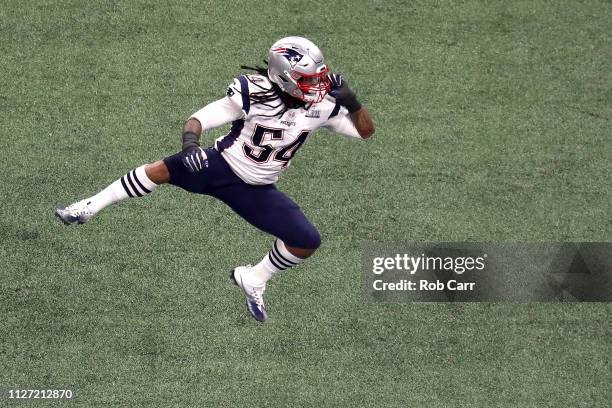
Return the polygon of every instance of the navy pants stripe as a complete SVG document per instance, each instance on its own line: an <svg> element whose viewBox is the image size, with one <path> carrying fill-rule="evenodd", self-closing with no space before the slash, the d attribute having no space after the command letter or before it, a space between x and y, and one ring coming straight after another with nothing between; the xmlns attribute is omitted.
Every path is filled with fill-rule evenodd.
<svg viewBox="0 0 612 408"><path fill-rule="evenodd" d="M223 201L244 219L257 228L280 239L287 245L300 248L315 249L320 246L320 234L305 216L297 204L273 185L249 185L236 176L220 153L214 149L205 149L208 159L207 167L196 173L189 173L181 161L181 153L165 158L164 162L170 171L170 183L193 193L209 195Z"/></svg>

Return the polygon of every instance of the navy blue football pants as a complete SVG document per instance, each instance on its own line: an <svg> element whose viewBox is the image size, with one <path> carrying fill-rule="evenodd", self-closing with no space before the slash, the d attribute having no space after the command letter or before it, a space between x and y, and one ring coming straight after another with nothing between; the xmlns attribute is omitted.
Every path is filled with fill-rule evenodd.
<svg viewBox="0 0 612 408"><path fill-rule="evenodd" d="M309 249L317 249L320 244L320 235L316 228L310 223L297 204L273 185L250 185L241 180L232 170L220 153L213 148L205 149L207 157L207 166L197 173L190 173L184 166L181 160L182 156L181 152L163 159L170 173L170 183L192 193L209 195L222 201L232 208L235 212L255 227L280 239L288 246Z"/></svg>

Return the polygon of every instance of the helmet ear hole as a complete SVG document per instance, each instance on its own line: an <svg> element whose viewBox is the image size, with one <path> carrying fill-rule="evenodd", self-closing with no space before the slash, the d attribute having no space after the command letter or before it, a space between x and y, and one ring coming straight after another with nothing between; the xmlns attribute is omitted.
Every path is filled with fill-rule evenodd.
<svg viewBox="0 0 612 408"><path fill-rule="evenodd" d="M287 78L286 78L282 75L278 75L279 78L285 82L289 82Z"/></svg>

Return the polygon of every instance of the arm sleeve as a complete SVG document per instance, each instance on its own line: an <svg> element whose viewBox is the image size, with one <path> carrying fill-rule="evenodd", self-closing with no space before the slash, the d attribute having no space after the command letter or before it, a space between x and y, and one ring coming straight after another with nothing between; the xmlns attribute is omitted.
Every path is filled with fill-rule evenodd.
<svg viewBox="0 0 612 408"><path fill-rule="evenodd" d="M332 131L343 135L348 137L362 139L362 138L356 128L349 116L349 114L346 108L341 108L337 115L330 118L323 127L324 127Z"/></svg>
<svg viewBox="0 0 612 408"><path fill-rule="evenodd" d="M193 114L190 118L195 118L200 122L203 131L214 128L233 121L243 118L245 115L242 109L228 96L227 96L207 105Z"/></svg>

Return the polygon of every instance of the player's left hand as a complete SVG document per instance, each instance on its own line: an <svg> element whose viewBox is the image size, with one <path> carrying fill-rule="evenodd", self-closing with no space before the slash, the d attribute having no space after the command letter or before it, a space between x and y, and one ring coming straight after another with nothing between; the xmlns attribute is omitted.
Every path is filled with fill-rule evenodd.
<svg viewBox="0 0 612 408"><path fill-rule="evenodd" d="M347 82L341 74L333 73L328 75L330 82L330 90L329 94L337 100L337 102L346 107L351 114L361 109L361 105L357 99L353 90L349 87Z"/></svg>
<svg viewBox="0 0 612 408"><path fill-rule="evenodd" d="M208 167L208 163L207 156L205 152L201 147L197 146L192 146L182 151L182 162L186 169L191 173L200 172L204 167Z"/></svg>

